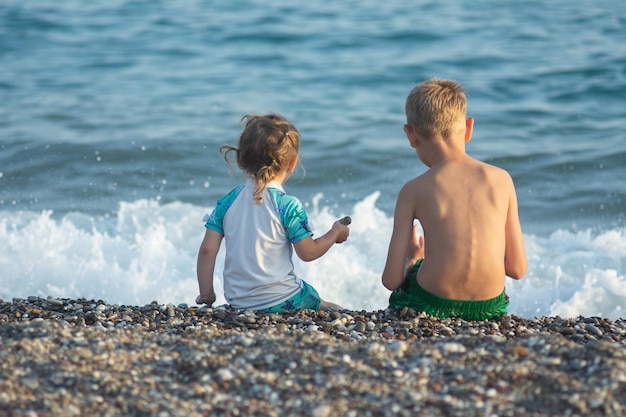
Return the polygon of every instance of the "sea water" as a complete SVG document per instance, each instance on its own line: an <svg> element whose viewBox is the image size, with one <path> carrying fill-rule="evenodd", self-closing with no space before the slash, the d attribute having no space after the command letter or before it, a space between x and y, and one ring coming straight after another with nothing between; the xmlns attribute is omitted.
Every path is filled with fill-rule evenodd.
<svg viewBox="0 0 626 417"><path fill-rule="evenodd" d="M626 306L626 169L626 4L604 1L499 2L494 0L441 2L261 2L159 1L3 1L0 5L0 299L33 295L94 298L117 304L192 303L197 293L195 261L204 230L201 217L213 208L217 199L243 180L240 172L223 161L217 149L224 143L235 145L241 128L239 120L245 113L281 112L302 132L301 167L284 186L305 203L316 235L321 235L343 214L353 217L350 239L312 263L296 261L296 272L316 287L323 298L356 310L385 309L389 293L380 282L392 226L395 200L402 184L425 171L403 134L404 100L413 85L430 77L454 78L469 90L469 113L476 121L473 140L466 146L470 155L510 171L516 185L530 271L521 281L507 280L511 313L527 317L546 315L623 317ZM221 276L223 252L216 267L217 304L223 303Z"/></svg>

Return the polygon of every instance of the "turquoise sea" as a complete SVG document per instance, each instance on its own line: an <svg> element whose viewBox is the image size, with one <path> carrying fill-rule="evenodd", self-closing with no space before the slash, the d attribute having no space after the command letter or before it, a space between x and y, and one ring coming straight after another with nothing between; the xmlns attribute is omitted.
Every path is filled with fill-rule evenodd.
<svg viewBox="0 0 626 417"><path fill-rule="evenodd" d="M5 0L0 3L0 299L33 295L95 298L118 304L193 303L196 293L195 258L204 230L201 218L219 198L243 179L238 171L230 171L217 151L222 143L235 144L240 132L239 119L246 113L281 112L301 130L303 166L285 186L306 204L316 232L323 233L341 215L353 216L351 239L314 263L297 263L298 272L326 298L356 310L385 308L389 292L380 285L397 193L404 183L425 170L403 136L404 100L413 85L430 77L455 78L469 90L469 114L476 119L474 136L467 149L472 156L509 170L516 184L530 270L521 282L507 281L512 313L526 317L545 315L623 317L626 298L626 3L610 1L447 1L242 2L98 0L94 1Z"/></svg>

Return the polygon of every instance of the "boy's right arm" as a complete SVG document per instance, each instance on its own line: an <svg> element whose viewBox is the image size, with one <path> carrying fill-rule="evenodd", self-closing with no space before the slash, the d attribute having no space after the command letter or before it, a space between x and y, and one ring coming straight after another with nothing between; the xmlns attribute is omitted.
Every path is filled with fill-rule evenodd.
<svg viewBox="0 0 626 417"><path fill-rule="evenodd" d="M390 290L394 290L401 286L404 281L406 267L410 244L414 239L414 229L413 224L415 210L409 203L410 200L408 187L405 185L401 190L398 197L394 214L394 222L392 236L390 241L386 263L382 276L382 282L385 287Z"/></svg>
<svg viewBox="0 0 626 417"><path fill-rule="evenodd" d="M206 229L204 237L199 250L197 262L197 276L200 293L196 299L196 304L203 304L212 305L216 298L213 282L213 277L216 259L223 237L223 235L216 231L211 229Z"/></svg>

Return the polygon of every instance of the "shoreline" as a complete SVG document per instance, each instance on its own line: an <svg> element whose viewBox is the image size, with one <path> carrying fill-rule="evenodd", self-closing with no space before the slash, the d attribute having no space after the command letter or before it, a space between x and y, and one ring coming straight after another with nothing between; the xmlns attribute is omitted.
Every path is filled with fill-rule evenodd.
<svg viewBox="0 0 626 417"><path fill-rule="evenodd" d="M264 314L243 310L165 305L154 302L144 306L118 306L95 300L28 297L0 302L0 409L14 416L100 415L179 415L183 416L244 415L272 416L295 415L319 417L401 415L462 415L471 416L626 415L626 406L621 404L626 392L626 319L540 317L527 320L513 315L480 322L437 318L409 311L302 311L284 314Z"/></svg>

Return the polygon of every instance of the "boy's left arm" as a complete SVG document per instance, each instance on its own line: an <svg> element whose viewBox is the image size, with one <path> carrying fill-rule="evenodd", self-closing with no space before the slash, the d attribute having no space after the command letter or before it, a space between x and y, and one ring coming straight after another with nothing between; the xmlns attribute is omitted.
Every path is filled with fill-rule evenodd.
<svg viewBox="0 0 626 417"><path fill-rule="evenodd" d="M518 206L516 194L514 186L511 179L511 190L506 222L505 229L505 272L507 276L516 279L521 279L527 271L527 260L524 246L523 237L518 211Z"/></svg>

